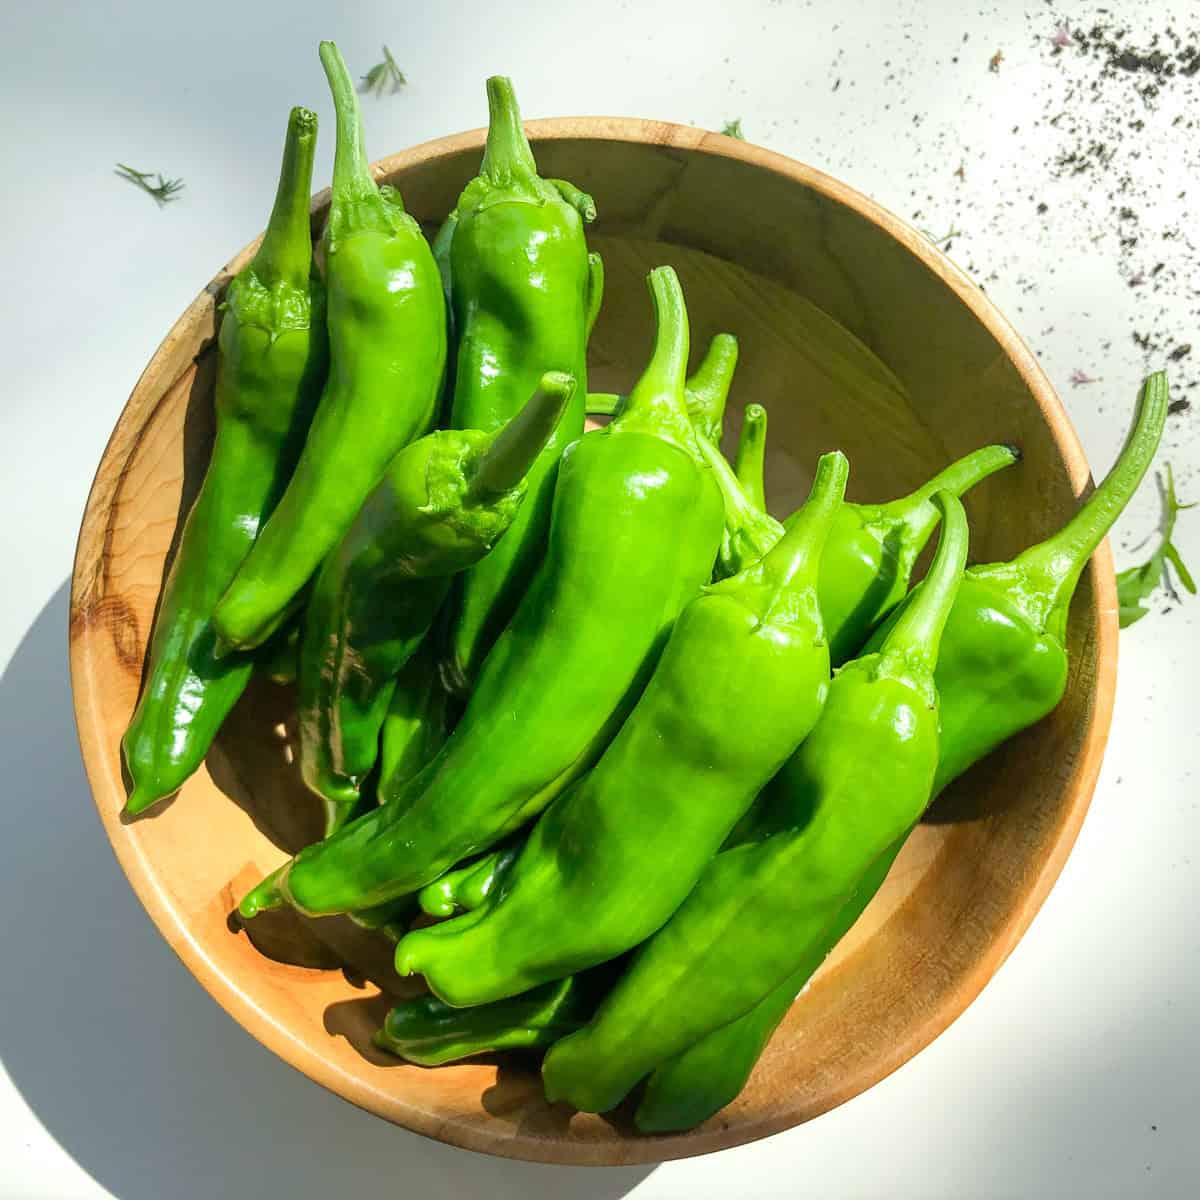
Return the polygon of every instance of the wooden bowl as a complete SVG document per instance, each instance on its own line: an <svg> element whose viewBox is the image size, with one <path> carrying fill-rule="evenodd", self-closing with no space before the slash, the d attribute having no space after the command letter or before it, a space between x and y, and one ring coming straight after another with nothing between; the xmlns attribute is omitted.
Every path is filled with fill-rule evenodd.
<svg viewBox="0 0 1200 1200"><path fill-rule="evenodd" d="M165 564L206 464L212 432L216 307L226 282L250 257L249 246L209 283L170 331L135 388L103 455L83 520L73 578L70 647L76 713L87 772L107 832L131 883L167 940L214 998L253 1035L306 1075L379 1116L454 1145L511 1157L581 1165L654 1162L738 1145L806 1121L870 1087L928 1044L971 1002L1015 945L1057 877L1087 811L1110 723L1118 630L1111 554L1103 547L1083 579L1070 622L1071 677L1058 711L971 772L938 803L913 837L871 908L790 1013L740 1098L702 1127L674 1137L638 1136L625 1110L600 1118L544 1104L536 1064L512 1057L430 1070L389 1060L368 1043L389 1003L371 979L397 990L387 951L341 918L254 924L268 959L230 917L238 897L315 830L315 813L290 762L288 692L255 684L231 718L202 773L150 818L124 824L119 740L135 702ZM768 489L776 513L788 512L804 493L818 451L840 446L852 460L852 497L882 499L904 493L956 456L991 440L1019 442L1024 463L986 482L968 498L976 560L1004 559L1060 525L1089 481L1088 467L1068 418L1032 355L980 290L920 234L848 187L790 159L699 129L628 119L562 119L529 123L542 173L571 179L594 195L601 215L591 238L607 265L606 301L591 343L592 390L619 390L630 385L649 348L652 320L643 277L652 265L673 263L685 284L696 356L717 331L734 331L742 346L729 423L734 434L745 402L759 400L771 413ZM409 209L433 229L477 167L484 134L474 130L383 159L376 174L400 187Z"/></svg>

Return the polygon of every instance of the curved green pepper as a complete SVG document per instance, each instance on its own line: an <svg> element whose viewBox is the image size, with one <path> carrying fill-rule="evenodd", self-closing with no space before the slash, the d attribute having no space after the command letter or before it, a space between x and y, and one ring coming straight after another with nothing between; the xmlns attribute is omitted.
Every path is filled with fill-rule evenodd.
<svg viewBox="0 0 1200 1200"><path fill-rule="evenodd" d="M299 107L291 111L278 189L266 234L251 263L229 284L223 304L215 401L217 432L205 479L188 517L163 594L150 648L147 674L140 701L122 741L132 785L125 812L135 816L177 790L200 766L219 728L248 682L254 665L247 657L217 660L211 616L218 600L251 549L260 528L281 496L300 452L325 373L327 352L323 288L312 269L309 204L317 122L316 114Z"/></svg>
<svg viewBox="0 0 1200 1200"><path fill-rule="evenodd" d="M591 1015L601 994L611 985L614 973L609 963L592 971L538 987L522 995L493 1004L467 1010L453 1008L429 993L403 1002L390 1010L382 1030L373 1035L374 1045L419 1065L436 1066L499 1050L534 1049L548 1046L576 1029Z"/></svg>
<svg viewBox="0 0 1200 1200"><path fill-rule="evenodd" d="M1061 699L1062 659L1051 642L1030 630L1029 623L991 590L996 568L982 568L983 579L974 583L975 568L967 571L945 627L935 679L941 698L941 727L934 795L1003 740L1047 713ZM875 864L810 957L784 983L749 1012L658 1067L650 1077L635 1122L647 1133L687 1129L707 1119L738 1094L771 1034L812 972L868 905L902 846L907 834L894 843ZM1063 624L1080 568L1126 503L1147 470L1162 431L1167 404L1166 376L1153 376L1144 384L1138 419L1116 467L1066 530L1040 546L1036 559L1059 563L1050 580L1038 589L1057 617L1060 650ZM906 606L901 606L892 621L876 634L869 648L877 648Z"/></svg>
<svg viewBox="0 0 1200 1200"><path fill-rule="evenodd" d="M445 874L423 888L418 895L419 906L426 915L442 918L464 911L473 911L481 905L498 881L505 876L520 853L523 842L514 841Z"/></svg>
<svg viewBox="0 0 1200 1200"><path fill-rule="evenodd" d="M965 564L969 531L961 504L951 493L937 492L934 502L943 513L943 531L921 601L910 606L877 653L857 659L835 674L820 720L759 801L758 839L718 853L674 916L644 945L588 1026L553 1046L542 1067L547 1099L567 1100L582 1111L605 1111L616 1105L650 1070L751 1009L789 977L814 950L877 858L917 821L928 802L937 763L938 699L933 679L940 637ZM399 957L417 933L409 933L396 948Z"/></svg>
<svg viewBox="0 0 1200 1200"><path fill-rule="evenodd" d="M884 881L907 836L907 832L875 861L828 929L808 946L799 964L786 979L744 1015L702 1037L699 1041L658 1066L649 1076L635 1115L636 1128L647 1133L665 1133L690 1129L700 1124L738 1097L773 1034L806 984L858 919Z"/></svg>
<svg viewBox="0 0 1200 1200"><path fill-rule="evenodd" d="M512 615L542 555L551 511L558 463L564 448L583 433L587 338L600 287L587 250L584 226L596 216L592 198L568 184L540 179L524 130L510 79L495 76L487 81L490 125L480 174L466 187L456 206L449 247L449 273L455 335L455 379L450 425L491 432L517 413L545 370L571 373L580 386L557 428L528 474L528 498L502 543L460 581L456 619L452 623L445 677L452 693L465 693L495 640Z"/></svg>
<svg viewBox="0 0 1200 1200"><path fill-rule="evenodd" d="M766 557L731 579L707 586L682 612L647 689L615 739L590 774L555 804L535 826L517 861L480 909L451 921L411 932L397 946L396 969L402 975L421 972L434 993L455 1006L480 1004L510 996L617 956L653 933L682 902L739 817L817 721L829 684L829 659L816 597L817 574L826 537L843 495L849 466L836 452L821 458L810 497L790 531Z"/></svg>
<svg viewBox="0 0 1200 1200"><path fill-rule="evenodd" d="M257 646L273 633L294 609L301 591L349 525L395 453L428 430L435 419L446 356L445 312L438 267L416 221L405 212L395 189L377 187L367 164L356 94L346 66L333 43L324 42L320 52L337 111L337 137L330 209L324 240L331 359L329 379L290 484L216 609L214 622L225 644L239 649Z"/></svg>
<svg viewBox="0 0 1200 1200"><path fill-rule="evenodd" d="M1084 567L1141 482L1152 461L1162 435L1169 401L1167 378L1161 371L1148 377L1141 388L1137 416L1119 459L1103 482L1062 530L1006 563L972 566L966 573L945 631L936 680L943 708L940 753L934 795L1009 737L1037 722L1055 708L1065 692L1067 677L1066 627L1071 600ZM912 593L914 604L922 589L919 585ZM886 625L872 643L886 636Z"/></svg>
<svg viewBox="0 0 1200 1200"><path fill-rule="evenodd" d="M447 706L449 697L440 683L436 656L428 639L399 673L380 735L378 795L396 794L437 754L449 733Z"/></svg>
<svg viewBox="0 0 1200 1200"><path fill-rule="evenodd" d="M314 915L371 906L419 889L465 858L480 853L536 815L598 758L637 700L679 612L710 576L723 521L720 494L697 449L683 397L689 338L682 292L673 269L659 267L649 278L658 327L652 359L622 412L607 427L587 433L567 449L560 467L545 563L490 656L461 719L436 758L398 793L385 793L383 806L297 856L282 883L295 907Z"/></svg>
<svg viewBox="0 0 1200 1200"><path fill-rule="evenodd" d="M423 641L449 589L452 575L480 561L508 532L527 495L526 472L554 432L576 386L571 376L549 371L523 409L497 432L438 430L410 444L397 455L319 571L305 611L299 673L300 764L305 783L327 803L327 835L343 825L358 804L360 786L378 757L380 734L399 672Z"/></svg>

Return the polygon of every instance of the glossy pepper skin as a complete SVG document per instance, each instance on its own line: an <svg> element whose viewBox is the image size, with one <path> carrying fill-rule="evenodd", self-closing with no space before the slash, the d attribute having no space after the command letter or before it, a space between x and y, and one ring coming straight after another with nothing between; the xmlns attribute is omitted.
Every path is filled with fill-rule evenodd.
<svg viewBox="0 0 1200 1200"><path fill-rule="evenodd" d="M525 994L493 1004L465 1010L451 1007L429 993L403 1002L389 1012L383 1028L374 1037L375 1046L426 1067L440 1065L499 1050L543 1048L580 1027L594 1009L599 998L612 981L613 973L607 966L533 989Z"/></svg>
<svg viewBox="0 0 1200 1200"><path fill-rule="evenodd" d="M220 725L248 683L254 665L248 657L217 660L211 618L216 603L251 548L261 526L283 492L299 454L325 374L327 354L323 287L313 272L309 209L317 117L304 108L291 111L277 194L266 234L252 262L229 284L223 306L215 400L217 432L204 482L190 513L160 603L142 696L123 739L124 758L133 784L125 810L134 816L174 792L199 768Z"/></svg>
<svg viewBox="0 0 1200 1200"><path fill-rule="evenodd" d="M1067 673L1066 629L1071 600L1084 567L1148 471L1161 438L1169 400L1166 374L1157 372L1146 379L1140 392L1138 413L1122 453L1107 477L1063 529L1006 563L973 566L967 571L944 633L936 683L942 698L941 749L934 794L1007 739L1041 719L1056 707L1065 692ZM887 636L882 629L873 642Z"/></svg>
<svg viewBox="0 0 1200 1200"><path fill-rule="evenodd" d="M435 653L428 639L399 673L380 734L378 794L394 794L416 776L439 751L449 732L447 707L448 697L441 685Z"/></svg>
<svg viewBox="0 0 1200 1200"><path fill-rule="evenodd" d="M836 517L826 545L818 588L822 615L829 639L832 664L837 668L860 651L878 622L904 598L916 562L940 519L931 497L940 490L959 496L995 472L1019 461L1020 451L1008 445L988 445L960 458L912 493L879 505L844 502ZM716 474L727 508L726 526L719 563L720 574L733 574L776 542L796 515L781 524L759 508L712 442L705 440L701 444Z"/></svg>
<svg viewBox="0 0 1200 1200"><path fill-rule="evenodd" d="M521 850L524 840L516 840L502 846L480 858L448 872L423 888L418 894L418 902L422 912L435 917L448 917L464 911L473 911L481 905L496 884L511 868Z"/></svg>
<svg viewBox="0 0 1200 1200"><path fill-rule="evenodd" d="M1144 384L1138 418L1116 468L1063 533L1043 544L1034 560L1057 563L1049 579L1031 577L1047 612L1056 608L1057 642L1042 634L994 587L997 577L1005 583L1022 577L1009 566L968 569L944 629L935 680L941 699L941 727L934 795L1003 740L1049 712L1060 699L1065 682L1064 621L1080 568L1141 481L1160 439L1167 402L1166 378L1154 375ZM906 838L900 837L873 866L813 954L783 984L742 1017L711 1034L656 1069L649 1078L635 1121L644 1132L660 1133L689 1128L706 1120L738 1094L766 1043L810 973L859 916L883 880ZM905 606L870 643L877 648Z"/></svg>
<svg viewBox="0 0 1200 1200"><path fill-rule="evenodd" d="M361 784L376 762L383 724L399 672L420 646L449 590L452 576L479 562L506 536L527 495L526 473L554 432L576 386L571 376L548 371L523 409L498 431L440 430L425 436L400 451L318 573L304 614L299 676L300 763L305 783L327 802L327 835L339 829L358 804Z"/></svg>
<svg viewBox="0 0 1200 1200"><path fill-rule="evenodd" d="M446 356L445 310L438 267L416 221L406 214L395 190L377 187L368 167L354 85L334 44L321 44L321 58L333 93L337 118L337 139L329 217L324 236L331 371L292 481L215 611L214 622L225 644L241 650L259 645L279 627L295 607L300 593L354 518L395 453L430 429L436 415Z"/></svg>
<svg viewBox="0 0 1200 1200"><path fill-rule="evenodd" d="M452 623L446 668L447 683L460 695L469 689L484 658L515 610L544 551L558 464L565 447L583 434L587 345L593 302L598 309L599 297L583 229L596 216L592 198L571 185L541 179L524 132L511 80L496 76L487 81L490 122L481 171L459 198L449 237L448 265L455 337L455 380L450 425L491 432L517 413L545 371L564 371L579 381L576 395L564 410L559 426L528 474L528 498L502 543L459 582L457 617Z"/></svg>
<svg viewBox="0 0 1200 1200"><path fill-rule="evenodd" d="M535 816L598 758L638 699L679 612L710 576L723 522L720 493L700 457L683 399L688 346L687 316L679 281L671 268L658 268L648 278L658 324L654 354L623 412L606 427L586 434L567 449L560 467L545 561L514 618L490 654L462 718L437 756L408 786L383 796L383 807L352 822L330 840L300 852L282 882L293 905L309 914L332 913L378 904L419 889L465 858L482 852Z"/></svg>
<svg viewBox="0 0 1200 1200"><path fill-rule="evenodd" d="M843 495L849 466L836 452L821 459L810 497L790 532L763 559L729 580L707 586L682 612L651 681L617 737L587 777L563 796L538 822L512 868L476 912L408 934L397 947L396 968L399 974L423 973L432 992L454 1006L466 1006L502 999L615 957L652 934L682 902L740 816L812 728L829 689L829 661L815 592L823 544Z"/></svg>
<svg viewBox="0 0 1200 1200"><path fill-rule="evenodd" d="M743 1016L709 1033L693 1045L659 1065L648 1078L635 1115L635 1126L644 1133L668 1133L691 1129L709 1119L740 1094L771 1037L808 981L862 914L882 884L907 837L906 833L882 854L870 868L828 929L810 945L794 972Z"/></svg>
<svg viewBox="0 0 1200 1200"><path fill-rule="evenodd" d="M917 821L929 800L937 760L938 700L933 681L941 631L961 578L968 538L965 514L957 498L942 491L934 501L943 511L943 532L922 600L908 609L878 653L856 659L835 675L820 720L759 801L754 839L716 855L675 915L638 951L630 967L585 1028L554 1045L543 1064L543 1080L549 1101L566 1100L581 1110L599 1112L613 1108L649 1071L748 1011L795 972L816 947L824 947L826 932L878 857Z"/></svg>

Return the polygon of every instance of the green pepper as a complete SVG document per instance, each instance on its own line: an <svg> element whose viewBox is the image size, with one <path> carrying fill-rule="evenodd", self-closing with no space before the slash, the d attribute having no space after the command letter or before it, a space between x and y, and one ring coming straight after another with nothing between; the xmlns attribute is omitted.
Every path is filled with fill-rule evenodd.
<svg viewBox="0 0 1200 1200"><path fill-rule="evenodd" d="M699 1041L658 1066L650 1075L636 1111L635 1124L644 1133L666 1133L690 1129L700 1124L738 1097L769 1040L799 994L836 945L852 927L877 892L907 838L907 832L875 861L827 930L810 944L792 973L744 1015L702 1037ZM680 1004L686 1006L687 997L680 997Z"/></svg>
<svg viewBox="0 0 1200 1200"><path fill-rule="evenodd" d="M1144 383L1138 417L1117 466L1068 527L1032 552L1036 572L1023 576L1012 568L973 568L967 571L944 630L935 681L941 698L941 727L934 795L1003 740L1051 710L1062 696L1065 618L1081 568L1147 471L1162 431L1168 400L1165 376L1155 375ZM805 963L753 1009L654 1070L635 1119L645 1132L665 1132L692 1127L707 1119L737 1095L770 1036L807 978L866 907L903 844L903 836L879 859ZM1030 621L1023 610L1031 599L1056 618ZM871 641L877 648L904 609L903 605ZM998 577L1008 590L1017 579L1017 602L993 589ZM1041 573L1046 562L1054 564L1049 577ZM1057 627L1057 641L1043 631Z"/></svg>
<svg viewBox="0 0 1200 1200"><path fill-rule="evenodd" d="M1139 485L1153 459L1163 432L1169 401L1167 376L1160 372L1147 377L1140 392L1138 412L1124 448L1108 476L1064 528L1007 563L976 565L967 571L944 634L936 681L943 707L939 764L934 789L934 795L1000 744L1042 718L1057 706L1067 686L1066 628L1072 596L1086 564ZM887 635L881 630L874 642Z"/></svg>
<svg viewBox="0 0 1200 1200"><path fill-rule="evenodd" d="M354 84L335 45L325 41L319 51L333 94L337 118L337 137L329 218L324 235L325 269L329 304L330 374L291 483L216 609L214 622L226 646L244 649L259 645L277 629L296 607L298 596L350 524L396 452L431 428L436 414L446 356L445 312L438 267L416 221L406 213L395 189L377 187L368 167Z"/></svg>
<svg viewBox="0 0 1200 1200"><path fill-rule="evenodd" d="M614 972L608 964L592 971L538 987L522 995L493 1004L465 1010L453 1008L429 993L403 1002L390 1010L383 1028L373 1038L375 1045L414 1063L427 1066L441 1065L497 1050L545 1048L577 1028L591 1015L599 998L612 982Z"/></svg>
<svg viewBox="0 0 1200 1200"><path fill-rule="evenodd" d="M459 582L457 616L451 630L445 676L453 692L465 693L497 636L510 619L542 555L551 512L557 469L564 447L583 434L587 337L600 286L587 249L583 226L596 216L591 197L564 182L541 180L523 128L511 80L496 76L487 81L490 124L481 170L460 196L451 227L448 261L455 337L455 379L450 425L491 432L517 413L545 370L567 371L579 382L578 391L528 475L529 496L502 543Z"/></svg>
<svg viewBox="0 0 1200 1200"><path fill-rule="evenodd" d="M545 561L514 618L489 655L463 716L437 756L417 777L396 793L384 792L384 805L297 856L281 883L295 907L314 915L371 906L419 889L465 858L480 853L530 820L593 764L639 698L678 613L710 576L724 521L720 493L700 455L683 400L689 336L682 291L671 267L652 270L649 281L658 327L651 361L620 414L607 426L586 434L566 450L560 467Z"/></svg>
<svg viewBox="0 0 1200 1200"><path fill-rule="evenodd" d="M200 766L222 722L247 685L254 666L247 656L217 660L211 619L215 605L250 550L261 526L282 494L300 451L325 374L327 346L324 319L324 290L313 271L309 203L318 118L311 111L299 107L291 111L278 189L266 234L251 263L230 283L223 303L215 400L217 432L205 479L187 519L158 612L141 699L122 741L132 786L125 811L134 816L177 790Z"/></svg>
<svg viewBox="0 0 1200 1200"><path fill-rule="evenodd" d="M402 975L421 972L435 995L458 1007L499 1000L612 958L651 935L684 899L739 817L815 724L829 687L829 657L817 602L817 577L824 543L843 497L849 465L837 452L821 458L810 497L788 533L764 558L728 580L707 586L682 612L646 691L607 751L586 778L557 802L536 825L515 864L479 909L449 922L413 931L397 946L396 969Z"/></svg>
<svg viewBox="0 0 1200 1200"><path fill-rule="evenodd" d="M826 544L818 588L833 666L839 666L860 650L876 624L904 598L915 563L938 523L938 510L931 497L940 490L959 496L985 478L1020 460L1020 450L1008 445L988 445L960 458L912 493L883 504L844 503L838 513ZM797 514L781 524L760 509L741 485L733 470L712 443L703 439L702 447L715 471L727 508L726 529L719 561L722 574L734 573L775 543Z"/></svg>
<svg viewBox="0 0 1200 1200"><path fill-rule="evenodd" d="M717 854L673 917L642 948L588 1026L553 1046L542 1068L547 1098L597 1113L613 1107L652 1069L748 1011L793 974L817 946L878 857L917 821L929 801L938 752L938 698L933 679L942 630L961 579L969 534L961 503L949 492L938 492L932 500L944 518L941 538L920 602L910 606L877 653L854 660L835 675L819 721L758 802L757 838ZM399 957L416 934L409 933L396 948Z"/></svg>
<svg viewBox="0 0 1200 1200"><path fill-rule="evenodd" d="M552 435L576 387L571 376L549 371L523 409L497 432L442 429L413 442L397 455L319 571L305 611L299 673L300 764L305 783L327 802L327 835L343 825L358 804L360 785L375 764L383 724L398 674L423 641L449 589L452 575L477 563L505 538L527 495L526 473Z"/></svg>
<svg viewBox="0 0 1200 1200"><path fill-rule="evenodd" d="M440 684L436 657L428 639L399 673L380 735L378 794L395 794L417 774L435 756L448 735L447 694Z"/></svg>
<svg viewBox="0 0 1200 1200"><path fill-rule="evenodd" d="M473 911L483 903L499 879L505 876L520 853L522 841L512 841L479 858L446 873L420 890L417 900L422 911L428 915L441 918L451 916L463 911Z"/></svg>
<svg viewBox="0 0 1200 1200"><path fill-rule="evenodd" d="M767 411L761 404L753 403L746 406L737 446L734 467L735 474L752 503L760 510L766 511L765 486L765 452L767 432ZM710 439L716 444L720 439Z"/></svg>

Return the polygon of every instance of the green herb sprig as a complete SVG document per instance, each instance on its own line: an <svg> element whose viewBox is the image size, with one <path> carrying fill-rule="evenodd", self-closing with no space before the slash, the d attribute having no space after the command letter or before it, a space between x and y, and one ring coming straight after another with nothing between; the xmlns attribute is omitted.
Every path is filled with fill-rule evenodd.
<svg viewBox="0 0 1200 1200"><path fill-rule="evenodd" d="M178 197L178 193L184 188L184 180L177 178L170 179L157 172L141 172L125 164L117 163L114 173L119 177L133 184L151 196L161 208Z"/></svg>
<svg viewBox="0 0 1200 1200"><path fill-rule="evenodd" d="M720 132L724 135L741 140L745 140L745 136L742 129L741 117L727 121Z"/></svg>
<svg viewBox="0 0 1200 1200"><path fill-rule="evenodd" d="M1170 567L1174 569L1180 585L1190 594L1197 594L1197 585L1172 541L1175 525L1179 512L1195 507L1197 503L1181 504L1177 499L1171 465L1167 464L1165 470L1165 483L1160 479L1163 507L1160 543L1146 562L1121 572L1117 576L1120 627L1125 628L1139 620L1150 610L1144 603L1160 586L1173 595L1177 595L1172 579Z"/></svg>
<svg viewBox="0 0 1200 1200"><path fill-rule="evenodd" d="M383 60L375 65L361 78L360 91L377 97L387 94L394 94L400 91L407 83L406 77L400 69L388 47L385 44L382 48Z"/></svg>

